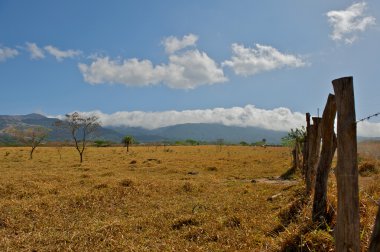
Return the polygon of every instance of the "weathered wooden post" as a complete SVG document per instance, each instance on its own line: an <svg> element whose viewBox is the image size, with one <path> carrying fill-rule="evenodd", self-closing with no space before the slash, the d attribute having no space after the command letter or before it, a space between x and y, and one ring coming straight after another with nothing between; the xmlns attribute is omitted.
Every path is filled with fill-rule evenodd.
<svg viewBox="0 0 380 252"><path fill-rule="evenodd" d="M303 158L302 173L306 176L307 167L308 157L308 149L309 139L308 141L310 126L310 113L306 113L306 124L307 122L306 131L306 135L304 141L303 154Z"/></svg>
<svg viewBox="0 0 380 252"><path fill-rule="evenodd" d="M321 118L319 117L312 117L313 123L313 125L310 125L309 134L308 141L309 139L308 150L308 162L306 174L306 192L307 194L311 194L313 188L315 183L315 178L316 170L318 162L320 150L320 139L321 141L320 126Z"/></svg>
<svg viewBox="0 0 380 252"><path fill-rule="evenodd" d="M320 117L312 117L313 123L315 126L316 124L316 137L314 145L315 149L313 151L312 170L311 171L312 177L312 188L314 189L315 180L317 169L318 164L320 155L321 147L321 124L322 118Z"/></svg>
<svg viewBox="0 0 380 252"><path fill-rule="evenodd" d="M359 214L359 201L358 178L357 155L357 136L353 81L353 77L344 77L332 81L336 99L337 111L337 166L336 173L338 198L337 221L335 237L336 251L351 251L355 252L360 251L360 237Z"/></svg>
<svg viewBox="0 0 380 252"><path fill-rule="evenodd" d="M292 169L296 170L297 166L297 162L296 160L297 156L296 152L296 148L294 147L292 151L292 160L293 164L292 165Z"/></svg>
<svg viewBox="0 0 380 252"><path fill-rule="evenodd" d="M294 146L294 147L292 151L292 161L293 159L292 170L293 168L295 172L296 170L299 169L300 169L300 148L299 146L300 144L297 139Z"/></svg>
<svg viewBox="0 0 380 252"><path fill-rule="evenodd" d="M300 143L297 139L296 141L295 148L294 147L295 153L295 160L296 160L295 164L296 170L301 169L300 160Z"/></svg>
<svg viewBox="0 0 380 252"><path fill-rule="evenodd" d="M377 213L377 214L373 231L369 248L368 252L376 252L380 251L380 206Z"/></svg>
<svg viewBox="0 0 380 252"><path fill-rule="evenodd" d="M321 123L322 141L322 148L317 170L315 186L312 217L315 222L327 217L327 184L329 172L331 168L331 165L335 150L336 150L336 138L334 132L334 123L336 112L336 108L335 95L329 94L325 108L323 114Z"/></svg>

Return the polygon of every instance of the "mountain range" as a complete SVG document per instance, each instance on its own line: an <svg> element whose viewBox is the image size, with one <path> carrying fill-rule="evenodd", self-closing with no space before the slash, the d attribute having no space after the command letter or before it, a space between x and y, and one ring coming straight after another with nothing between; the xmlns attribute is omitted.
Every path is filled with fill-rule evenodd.
<svg viewBox="0 0 380 252"><path fill-rule="evenodd" d="M272 144L280 144L281 138L287 135L287 132L269 130L256 127L249 127L227 126L219 124L193 123L187 124L181 124L153 129L147 129L139 127L101 127L89 138L92 140L104 140L119 143L124 135L131 135L139 142L143 143L147 142L182 141L188 139L205 142L214 142L218 139L222 139L226 142L231 143L237 143L244 141L248 143L258 142L266 138L266 142ZM6 133L7 129L11 127L26 128L36 126L41 126L50 129L49 135L46 141L62 141L71 140L70 132L54 126L59 119L51 118L38 114L30 114L26 115L0 115L0 145L3 145L16 142L14 139Z"/></svg>

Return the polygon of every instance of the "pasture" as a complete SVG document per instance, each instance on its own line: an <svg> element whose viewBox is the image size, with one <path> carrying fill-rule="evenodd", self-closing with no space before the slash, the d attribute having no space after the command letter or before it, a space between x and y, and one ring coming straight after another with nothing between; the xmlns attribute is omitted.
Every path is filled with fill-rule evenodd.
<svg viewBox="0 0 380 252"><path fill-rule="evenodd" d="M164 147L145 146L131 148L129 153L123 147L111 147L103 148L89 147L84 154L84 162L80 165L78 154L74 148L38 147L32 160L28 160L29 148L21 147L0 147L0 251L279 251L289 247L329 251L333 247L332 226L322 231L310 224L310 203L303 195L304 185L301 179L280 180L276 179L291 167L291 150L284 147L223 146L220 150L215 146L170 146ZM378 174L360 179L362 247L367 246L377 207L372 201L380 197L380 186L377 182ZM379 162L371 156L370 147L365 146L366 153L362 161ZM336 190L332 174L329 187L332 194ZM330 195L332 211L337 199Z"/></svg>

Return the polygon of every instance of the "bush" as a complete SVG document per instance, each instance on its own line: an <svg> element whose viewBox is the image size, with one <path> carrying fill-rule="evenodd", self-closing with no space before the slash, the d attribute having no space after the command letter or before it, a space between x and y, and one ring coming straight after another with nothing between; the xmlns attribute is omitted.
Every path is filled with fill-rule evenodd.
<svg viewBox="0 0 380 252"><path fill-rule="evenodd" d="M108 141L100 140L95 140L94 143L96 147L107 147L111 145L112 144Z"/></svg>
<svg viewBox="0 0 380 252"><path fill-rule="evenodd" d="M378 168L377 168L375 163L366 161L368 162L363 162L359 167L359 174L362 176L370 176L379 172Z"/></svg>

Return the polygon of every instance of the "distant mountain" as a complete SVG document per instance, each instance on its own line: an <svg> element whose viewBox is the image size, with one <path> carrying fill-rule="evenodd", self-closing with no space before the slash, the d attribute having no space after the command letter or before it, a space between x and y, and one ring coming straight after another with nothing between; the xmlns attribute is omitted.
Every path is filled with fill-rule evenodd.
<svg viewBox="0 0 380 252"><path fill-rule="evenodd" d="M153 137L157 141L174 141L192 139L199 141L205 141L210 142L215 141L218 139L224 139L225 142L234 143L238 143L242 141L248 142L248 143L260 141L265 138L267 143L278 144L280 143L282 137L286 136L287 132L269 130L256 127L249 127L227 126L219 124L193 123L182 124L164 127L151 130L140 128L118 127L112 129L124 135L132 135L141 142L152 142Z"/></svg>
<svg viewBox="0 0 380 252"><path fill-rule="evenodd" d="M0 115L0 145L14 144L17 141L6 133L6 129L10 127L26 128L36 126L41 126L50 129L49 135L46 141L60 141L71 140L71 136L69 131L58 127L54 126L59 119L53 118L49 118L39 114L30 114L26 115L17 115L13 116L5 115ZM91 139L110 140L108 141L120 142L122 135L119 133L110 129L101 127L89 138Z"/></svg>
<svg viewBox="0 0 380 252"><path fill-rule="evenodd" d="M139 142L145 143L146 142L157 142L170 141L171 139L160 135L155 132L157 130L152 130L146 129L139 127L125 127L120 126L116 127L108 127L108 128L117 132L123 136L129 135L132 136Z"/></svg>
<svg viewBox="0 0 380 252"><path fill-rule="evenodd" d="M218 139L222 139L226 142L231 143L237 143L244 141L248 143L260 141L265 138L267 143L276 144L280 144L281 138L288 133L284 132L269 130L256 127L247 127L227 126L219 124L193 123L176 125L150 130L138 127L100 127L90 139L106 140L119 143L124 135L131 135L140 142L182 141L180 140L192 139L198 141L213 142ZM55 118L50 118L37 114L29 114L27 115L18 115L14 116L0 115L0 145L14 141L13 138L5 133L5 129L13 126L24 128L35 126L41 126L51 129L47 141L60 141L71 140L71 136L68 130L57 128L54 124L59 120Z"/></svg>
<svg viewBox="0 0 380 252"><path fill-rule="evenodd" d="M188 139L192 139L197 141L214 142L218 139L222 139L228 143L238 143L242 141L249 143L258 142L265 138L268 144L281 144L281 138L287 135L287 132L269 130L257 127L249 127L227 126L219 124L192 123L169 126L151 130L138 127L100 127L90 138L90 140L105 140L120 143L123 136L130 135L142 143L170 141L182 141ZM6 129L10 127L26 128L34 126L41 126L50 129L49 136L46 141L63 141L67 140L71 141L70 131L55 127L54 125L59 119L46 117L36 113L25 115L0 115L0 145L12 145L17 144L17 140L6 133ZM358 141L368 141L379 140L379 138L358 137Z"/></svg>
<svg viewBox="0 0 380 252"><path fill-rule="evenodd" d="M380 141L380 137L364 137L358 136L357 138L358 142L374 141Z"/></svg>

